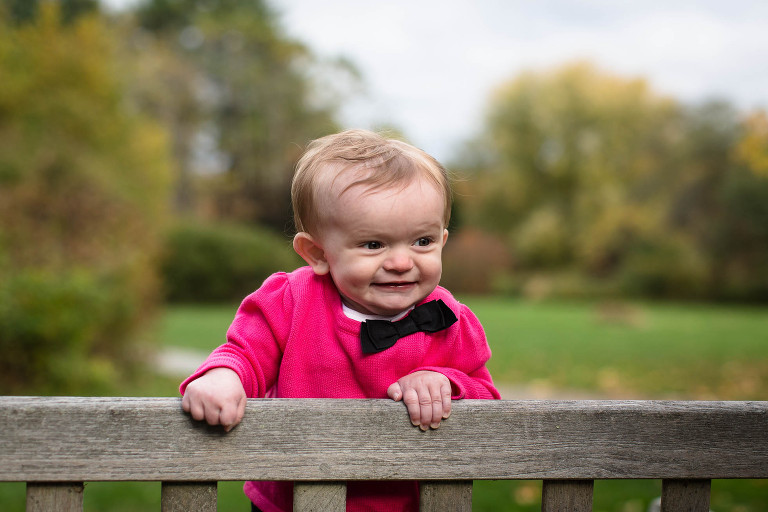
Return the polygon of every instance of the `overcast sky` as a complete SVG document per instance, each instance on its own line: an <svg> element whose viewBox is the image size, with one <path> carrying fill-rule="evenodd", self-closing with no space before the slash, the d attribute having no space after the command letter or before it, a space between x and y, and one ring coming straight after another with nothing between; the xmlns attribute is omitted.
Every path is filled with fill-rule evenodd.
<svg viewBox="0 0 768 512"><path fill-rule="evenodd" d="M688 103L715 97L725 98L744 110L768 105L768 0L693 1L553 0L549 1L495 0L268 0L281 15L282 24L290 35L304 42L320 57L347 56L359 67L366 82L367 95L347 104L343 118L347 127L368 127L387 121L401 128L412 142L444 161L449 160L459 143L477 132L490 90L526 69L546 69L579 59L588 59L607 71L633 77L644 76L659 93L668 94Z"/></svg>
<svg viewBox="0 0 768 512"><path fill-rule="evenodd" d="M716 97L727 99L743 110L768 106L768 0L310 0L267 0L281 15L282 26L293 37L307 44L320 57L346 56L355 63L365 79L366 94L346 103L343 118L344 126L368 128L386 122L401 128L410 140L443 161L449 160L461 142L477 133L490 92L502 82L515 77L522 70L550 68L585 58L607 71L647 79L655 90L690 103ZM130 4L138 0L102 0L111 5Z"/></svg>

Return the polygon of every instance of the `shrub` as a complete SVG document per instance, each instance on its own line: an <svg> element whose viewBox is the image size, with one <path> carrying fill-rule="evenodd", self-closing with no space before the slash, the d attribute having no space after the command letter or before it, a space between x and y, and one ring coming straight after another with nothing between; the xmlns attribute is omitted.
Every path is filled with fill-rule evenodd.
<svg viewBox="0 0 768 512"><path fill-rule="evenodd" d="M97 277L85 270L57 273L35 270L26 270L7 276L0 283L0 352L4 355L0 360L0 388L6 393L31 392L49 394L81 393L88 388L105 386L116 376L115 367L111 361L114 354L112 342L123 338L130 327L132 315L136 308L131 295L124 292L114 279Z"/></svg>
<svg viewBox="0 0 768 512"><path fill-rule="evenodd" d="M622 290L628 295L658 298L691 299L703 298L706 292L706 282L709 271L707 262L697 250L682 236L658 236L654 239L637 241L632 247L617 276Z"/></svg>
<svg viewBox="0 0 768 512"><path fill-rule="evenodd" d="M508 273L511 265L511 258L503 242L494 236L475 229L465 229L450 235L443 256L443 272L441 284L454 293L468 293L483 294L499 291L499 285Z"/></svg>
<svg viewBox="0 0 768 512"><path fill-rule="evenodd" d="M568 232L566 224L560 214L554 208L540 208L532 213L515 231L512 238L516 256L521 265L530 268L556 268L569 261L571 257L570 240L571 236Z"/></svg>
<svg viewBox="0 0 768 512"><path fill-rule="evenodd" d="M227 224L197 224L186 222L175 225L168 235L162 270L166 295L170 302L206 302L239 300L260 286L264 279L277 270L290 271L299 266L302 262L292 249L289 239L261 228Z"/></svg>
<svg viewBox="0 0 768 512"><path fill-rule="evenodd" d="M86 16L68 23L60 21L57 2L45 2L36 18L18 26L8 26L0 15L0 189L0 392L84 393L93 391L92 384L119 380L126 365L125 354L136 354L137 338L134 334L157 306L156 255L168 203L169 149L166 136L157 125L128 108L115 70L120 69L109 28L98 16Z"/></svg>

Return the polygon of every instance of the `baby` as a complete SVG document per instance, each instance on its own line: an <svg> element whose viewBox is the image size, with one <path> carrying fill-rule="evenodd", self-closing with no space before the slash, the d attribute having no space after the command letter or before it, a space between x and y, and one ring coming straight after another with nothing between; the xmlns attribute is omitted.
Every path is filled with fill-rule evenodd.
<svg viewBox="0 0 768 512"><path fill-rule="evenodd" d="M411 422L422 429L437 428L451 413L451 399L499 399L485 364L491 355L482 327L473 313L439 285L442 270L441 253L447 239L451 205L451 189L445 169L429 155L407 144L363 130L352 130L314 140L298 163L291 187L296 231L292 247L309 264L290 273L276 273L243 301L227 333L227 342L215 350L195 373L182 383L183 407L195 419L230 430L242 420L247 397L336 398L388 398L404 402ZM348 482L347 510L418 510L418 482ZM292 484L288 482L247 482L244 490L256 507L264 511L292 510Z"/></svg>

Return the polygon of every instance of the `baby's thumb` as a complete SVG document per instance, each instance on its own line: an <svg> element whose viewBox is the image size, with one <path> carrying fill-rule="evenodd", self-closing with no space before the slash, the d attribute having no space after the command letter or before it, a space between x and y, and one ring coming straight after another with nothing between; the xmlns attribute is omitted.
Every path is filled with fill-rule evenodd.
<svg viewBox="0 0 768 512"><path fill-rule="evenodd" d="M402 396L402 391L400 386L398 382L395 382L388 388L387 393L388 397L395 401L401 400Z"/></svg>

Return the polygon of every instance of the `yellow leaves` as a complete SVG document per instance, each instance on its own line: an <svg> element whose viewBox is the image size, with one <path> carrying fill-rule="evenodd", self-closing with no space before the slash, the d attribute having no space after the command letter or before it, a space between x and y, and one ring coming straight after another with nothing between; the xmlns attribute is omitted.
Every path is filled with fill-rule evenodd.
<svg viewBox="0 0 768 512"><path fill-rule="evenodd" d="M500 165L521 170L542 187L568 187L577 181L598 189L619 179L628 182L639 180L660 167L654 149L670 138L669 130L674 126L676 103L668 98L655 93L644 79L618 76L600 69L588 62L576 62L547 71L527 72L502 85L492 98L488 114L489 138L501 156Z"/></svg>
<svg viewBox="0 0 768 512"><path fill-rule="evenodd" d="M751 114L743 123L744 129L744 135L735 147L735 156L736 160L744 165L752 172L756 175L768 178L768 116L765 111L761 110Z"/></svg>
<svg viewBox="0 0 768 512"><path fill-rule="evenodd" d="M10 259L20 266L29 265L128 265L143 254L151 254L168 198L170 145L165 133L120 101L123 90L114 72L124 60L119 60L114 49L115 40L103 19L96 16L80 16L69 24L61 21L58 2L41 2L39 14L27 23L5 27L0 33L0 119L0 183L0 231L8 243Z"/></svg>
<svg viewBox="0 0 768 512"><path fill-rule="evenodd" d="M97 122L105 115L104 109L117 101L116 84L111 72L111 41L102 22L97 17L83 16L70 24L61 24L58 2L47 2L40 5L40 13L34 20L16 27L9 27L0 34L0 47L3 54L0 94L0 109L6 113L13 122L23 123L28 130L37 131L57 129L74 143L85 138L98 136L105 131ZM59 123L50 123L51 117L56 117Z"/></svg>
<svg viewBox="0 0 768 512"><path fill-rule="evenodd" d="M625 203L620 205L614 205L597 213L578 239L578 255L590 272L597 275L605 274L618 264L617 258L626 248L626 244L631 240L644 236L656 229L659 224L659 212L637 206L630 206Z"/></svg>
<svg viewBox="0 0 768 512"><path fill-rule="evenodd" d="M581 113L596 122L602 120L608 112L638 112L640 106L663 106L669 104L669 100L656 95L651 90L646 80L641 78L628 78L608 73L585 61L580 61L546 71L530 71L520 74L512 81L502 84L492 95L490 115L508 103L524 103L530 108L535 110L533 117L540 126L555 126L563 122L560 116L570 113Z"/></svg>
<svg viewBox="0 0 768 512"><path fill-rule="evenodd" d="M517 256L526 262L531 263L552 265L566 261L570 256L570 248L568 242L567 229L562 217L562 213L553 208L541 207L531 213L519 227L514 237Z"/></svg>

